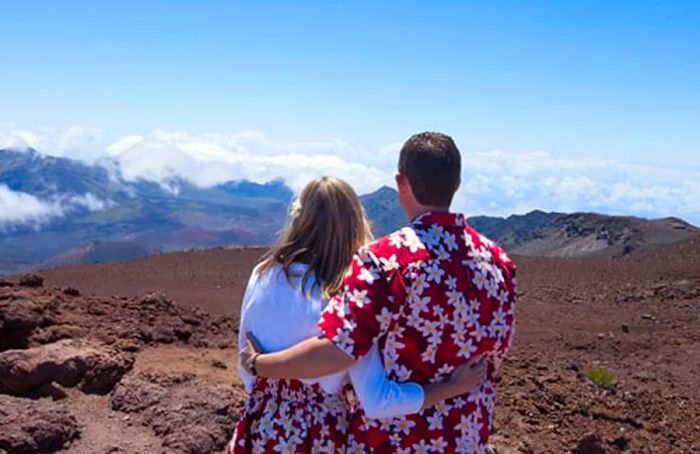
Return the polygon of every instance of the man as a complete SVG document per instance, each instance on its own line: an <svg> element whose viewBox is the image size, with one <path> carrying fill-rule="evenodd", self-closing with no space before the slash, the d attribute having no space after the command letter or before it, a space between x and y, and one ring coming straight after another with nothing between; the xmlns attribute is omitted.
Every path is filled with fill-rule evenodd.
<svg viewBox="0 0 700 454"><path fill-rule="evenodd" d="M401 453L454 452L461 453L485 453L493 421L495 390L495 373L512 341L516 293L515 265L500 248L467 225L465 216L448 211L460 183L461 155L453 140L445 134L426 132L412 136L402 147L396 179L401 204L411 222L410 226L379 239L357 252L344 283L344 290L329 303L319 323L322 336L305 341L284 351L263 355L244 350L242 358L246 367L261 376L276 378L311 378L345 370L377 344L390 379L428 384L445 379L457 366L482 356L489 364L484 384L469 394L445 401L418 413L399 418L376 420L367 418L359 408L353 416L348 442L348 452Z"/></svg>

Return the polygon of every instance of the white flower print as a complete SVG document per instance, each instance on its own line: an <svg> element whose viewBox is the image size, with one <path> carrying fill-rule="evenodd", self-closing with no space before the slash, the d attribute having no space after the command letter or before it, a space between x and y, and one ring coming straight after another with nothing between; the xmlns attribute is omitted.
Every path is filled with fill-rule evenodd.
<svg viewBox="0 0 700 454"><path fill-rule="evenodd" d="M408 248L411 253L415 253L420 249L425 249L425 245L421 241L420 239L413 230L408 230L406 233L405 238L402 243L402 246Z"/></svg>
<svg viewBox="0 0 700 454"><path fill-rule="evenodd" d="M427 443L424 439L421 439L419 443L414 443L412 447L413 449L413 453L418 454L426 454L430 453L432 449L431 445Z"/></svg>
<svg viewBox="0 0 700 454"><path fill-rule="evenodd" d="M402 382L406 382L410 380L410 377L412 373L406 366L396 364L398 365L395 365L392 371L396 377L398 381Z"/></svg>
<svg viewBox="0 0 700 454"><path fill-rule="evenodd" d="M463 434L467 433L469 429L469 419L467 416L463 415L460 418L460 422L454 427L455 429Z"/></svg>
<svg viewBox="0 0 700 454"><path fill-rule="evenodd" d="M428 427L429 430L442 430L443 428L443 417L442 415L438 413L434 413L433 415L427 417Z"/></svg>
<svg viewBox="0 0 700 454"><path fill-rule="evenodd" d="M401 349L405 347L405 345L397 340L395 335L389 335L386 340L384 350L386 355L396 354L397 350Z"/></svg>
<svg viewBox="0 0 700 454"><path fill-rule="evenodd" d="M445 282L447 286L450 290L455 290L457 286L457 278L453 276L451 276L447 278Z"/></svg>
<svg viewBox="0 0 700 454"><path fill-rule="evenodd" d="M355 306L359 308L363 308L365 304L371 303L367 297L368 291L364 290L353 289L351 293L348 298Z"/></svg>
<svg viewBox="0 0 700 454"><path fill-rule="evenodd" d="M507 303L510 299L510 295L508 291L504 290L503 290L498 294L497 298L500 304L503 305Z"/></svg>
<svg viewBox="0 0 700 454"><path fill-rule="evenodd" d="M433 263L431 267L427 271L427 281L432 282L440 283L445 272L438 263Z"/></svg>
<svg viewBox="0 0 700 454"><path fill-rule="evenodd" d="M426 347L426 349L421 353L421 357L422 361L429 363L435 363L435 358L437 351L437 346L432 344L431 344Z"/></svg>
<svg viewBox="0 0 700 454"><path fill-rule="evenodd" d="M423 313L421 312L427 311L429 304L432 298L428 296L420 298L419 296L411 295L409 302L410 307L413 313L418 314Z"/></svg>
<svg viewBox="0 0 700 454"><path fill-rule="evenodd" d="M492 280L489 280L486 287L487 293L487 298L497 298L499 290L499 285L496 281Z"/></svg>
<svg viewBox="0 0 700 454"><path fill-rule="evenodd" d="M430 234L436 236L440 237L439 236L443 235L444 231L444 227L438 224L432 224L429 230Z"/></svg>
<svg viewBox="0 0 700 454"><path fill-rule="evenodd" d="M403 242L403 236L401 232L401 231L393 233L389 237L389 242L390 246L397 249L400 248Z"/></svg>
<svg viewBox="0 0 700 454"><path fill-rule="evenodd" d="M487 284L488 282L487 274L483 271L479 270L475 270L472 280L472 282L479 290L483 290Z"/></svg>
<svg viewBox="0 0 700 454"><path fill-rule="evenodd" d="M473 353L477 351L477 347L473 342L471 338L466 340L458 343L459 349L457 353L458 356L466 358L470 358Z"/></svg>
<svg viewBox="0 0 700 454"><path fill-rule="evenodd" d="M352 454L365 454L367 451L364 443L360 443L355 440L354 437L350 436L348 440L347 453Z"/></svg>
<svg viewBox="0 0 700 454"><path fill-rule="evenodd" d="M442 415L447 415L449 411L450 411L452 407L445 402L447 401L442 401L440 402L434 406L435 411L441 414Z"/></svg>
<svg viewBox="0 0 700 454"><path fill-rule="evenodd" d="M394 270L399 269L399 265L396 254L392 254L388 259L383 257L379 259L386 272L389 272Z"/></svg>
<svg viewBox="0 0 700 454"><path fill-rule="evenodd" d="M380 331L386 331L390 324L393 316L392 312L385 307L383 307L380 313L375 317L380 324Z"/></svg>
<svg viewBox="0 0 700 454"><path fill-rule="evenodd" d="M418 230L416 233L422 242L428 249L432 249L439 245L440 237L434 234L429 230Z"/></svg>
<svg viewBox="0 0 700 454"><path fill-rule="evenodd" d="M253 440L253 444L252 451L253 454L264 454L265 452L265 447L266 441L259 439L255 439L257 440Z"/></svg>
<svg viewBox="0 0 700 454"><path fill-rule="evenodd" d="M438 369L437 374L437 376L445 376L450 374L454 371L455 367L449 364L444 364Z"/></svg>
<svg viewBox="0 0 700 454"><path fill-rule="evenodd" d="M395 429L396 431L405 435L409 435L411 429L415 426L415 422L408 419L404 416L405 417L398 418L395 422Z"/></svg>
<svg viewBox="0 0 700 454"><path fill-rule="evenodd" d="M458 310L458 305L464 298L463 293L455 290L450 290L446 292L448 299L447 303L451 305L454 305L456 310ZM465 306L466 309L466 303L464 306Z"/></svg>
<svg viewBox="0 0 700 454"><path fill-rule="evenodd" d="M487 238L482 235L479 235L479 238L481 242L484 246L489 247L489 248L494 246L494 244L491 240Z"/></svg>
<svg viewBox="0 0 700 454"><path fill-rule="evenodd" d="M486 337L488 337L488 334L487 327L476 322L475 324L474 322L474 327L470 333L474 338L476 342L479 342Z"/></svg>
<svg viewBox="0 0 700 454"><path fill-rule="evenodd" d="M451 251L456 251L458 248L458 246L455 235L449 232L445 232L443 239L448 250Z"/></svg>
<svg viewBox="0 0 700 454"><path fill-rule="evenodd" d="M354 346L355 342L350 333L347 331L338 328L335 336L332 341L342 350L351 355L353 355L354 351Z"/></svg>
<svg viewBox="0 0 700 454"><path fill-rule="evenodd" d="M360 270L358 278L359 280L367 282L368 284L372 284L375 280L379 278L379 276L374 269L364 267L360 269Z"/></svg>
<svg viewBox="0 0 700 454"><path fill-rule="evenodd" d="M447 443L442 436L436 439L431 439L431 447L433 452L438 452L436 453L444 452L448 445Z"/></svg>
<svg viewBox="0 0 700 454"><path fill-rule="evenodd" d="M272 449L276 452L284 454L294 454L296 451L296 444L291 440L279 439L277 445Z"/></svg>
<svg viewBox="0 0 700 454"><path fill-rule="evenodd" d="M426 288L430 287L430 284L426 282L427 275L422 273L417 275L414 279L412 287L412 294L420 295L423 294Z"/></svg>

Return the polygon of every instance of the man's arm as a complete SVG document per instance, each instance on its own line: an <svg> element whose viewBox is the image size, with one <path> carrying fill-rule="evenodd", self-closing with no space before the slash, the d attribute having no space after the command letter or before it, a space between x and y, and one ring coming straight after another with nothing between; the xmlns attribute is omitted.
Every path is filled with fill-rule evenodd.
<svg viewBox="0 0 700 454"><path fill-rule="evenodd" d="M355 364L356 360L338 348L326 338L321 337L311 338L279 352L265 354L261 352L260 347L255 338L249 333L245 349L240 352L241 362L247 371L268 378L284 378L309 379L340 372L349 369ZM485 376L486 362L475 359L461 366L450 376L440 382L420 385L411 382L411 386L418 386L422 389L423 401L420 410L427 409L444 400L470 392L482 384ZM377 381L392 384L392 390L384 390L381 386L371 390L374 394L366 397L367 401L360 400L363 406L368 406L369 401L373 400L374 405L390 406L401 392L399 383L383 380ZM391 408L381 408L376 411L378 417L397 416L391 412ZM353 377L353 385L358 387L357 379L364 380L368 377Z"/></svg>
<svg viewBox="0 0 700 454"><path fill-rule="evenodd" d="M262 377L275 378L310 379L341 372L348 369L354 365L356 360L338 348L329 340L323 337L310 338L284 350L272 353L263 353L255 345L255 341L249 336L246 348L240 352L241 363L247 371L253 372Z"/></svg>

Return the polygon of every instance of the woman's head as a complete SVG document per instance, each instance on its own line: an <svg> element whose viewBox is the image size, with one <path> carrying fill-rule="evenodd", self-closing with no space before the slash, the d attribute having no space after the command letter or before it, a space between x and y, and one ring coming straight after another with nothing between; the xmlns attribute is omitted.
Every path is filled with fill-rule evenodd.
<svg viewBox="0 0 700 454"><path fill-rule="evenodd" d="M341 289L343 277L352 260L353 255L357 249L372 239L370 226L358 197L352 187L344 181L336 178L324 176L313 180L304 188L298 200L298 206L292 214L289 225L264 259L261 271L269 270L276 264L281 264L288 276L291 263L300 262L310 266L301 283L305 289L311 275L314 275L323 295L327 297Z"/></svg>

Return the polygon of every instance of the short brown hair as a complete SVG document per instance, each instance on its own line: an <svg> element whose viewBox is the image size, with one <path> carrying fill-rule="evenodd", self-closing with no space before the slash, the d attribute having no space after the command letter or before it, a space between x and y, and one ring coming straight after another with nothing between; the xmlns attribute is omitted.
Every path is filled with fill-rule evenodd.
<svg viewBox="0 0 700 454"><path fill-rule="evenodd" d="M461 155L456 145L451 137L445 134L436 132L423 132L412 136L406 141L400 152L398 171L407 178L417 201L424 205L446 207L451 204L454 194L459 186L461 169Z"/></svg>

